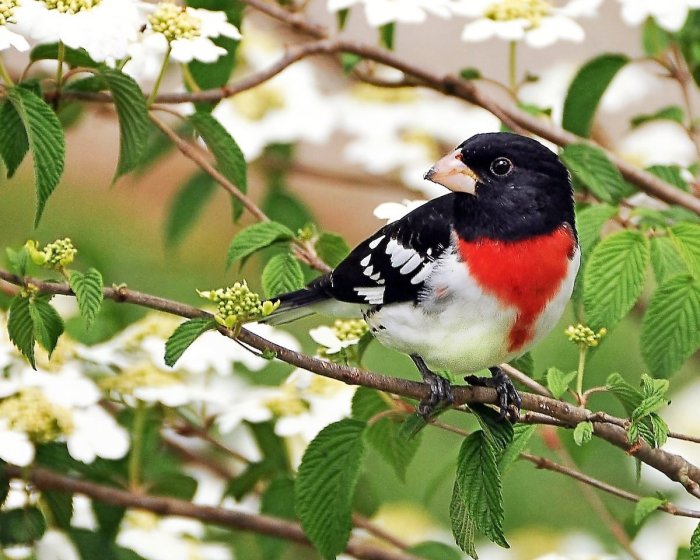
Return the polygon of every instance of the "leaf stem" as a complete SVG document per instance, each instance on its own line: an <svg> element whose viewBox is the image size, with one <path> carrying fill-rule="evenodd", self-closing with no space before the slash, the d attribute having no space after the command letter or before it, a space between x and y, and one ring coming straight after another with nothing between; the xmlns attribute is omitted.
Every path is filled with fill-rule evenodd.
<svg viewBox="0 0 700 560"><path fill-rule="evenodd" d="M190 70L188 64L182 63L181 68L184 81L188 89L193 92L200 92L201 90Z"/></svg>
<svg viewBox="0 0 700 560"><path fill-rule="evenodd" d="M150 107L156 99L158 92L167 69L169 61L172 48L169 44L163 60L163 62L160 71L149 96L147 100L147 106Z"/></svg>
<svg viewBox="0 0 700 560"><path fill-rule="evenodd" d="M513 95L517 95L518 86L517 81L517 41L510 41L509 45L508 60L509 81L510 89Z"/></svg>
<svg viewBox="0 0 700 560"><path fill-rule="evenodd" d="M0 76L7 86L11 87L15 85L4 63L4 60L0 56Z"/></svg>
<svg viewBox="0 0 700 560"><path fill-rule="evenodd" d="M585 369L586 355L589 348L584 344L579 344L579 356L577 372L577 377L576 394L580 405L584 407L586 398L583 393L583 380Z"/></svg>
<svg viewBox="0 0 700 560"><path fill-rule="evenodd" d="M147 414L147 410L145 404L139 400L134 410L134 416L132 428L132 444L131 453L129 457L128 472L129 487L131 491L137 491L140 483L141 459L143 440L143 436Z"/></svg>
<svg viewBox="0 0 700 560"><path fill-rule="evenodd" d="M63 80L63 66L65 58L65 46L63 42L59 40L58 45L57 63L56 78L56 88L58 93L60 94L62 88Z"/></svg>

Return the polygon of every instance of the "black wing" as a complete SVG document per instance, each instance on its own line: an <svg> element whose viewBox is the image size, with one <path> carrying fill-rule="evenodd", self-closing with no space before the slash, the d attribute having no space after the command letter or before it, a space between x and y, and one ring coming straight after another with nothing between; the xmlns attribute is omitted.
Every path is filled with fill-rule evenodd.
<svg viewBox="0 0 700 560"><path fill-rule="evenodd" d="M416 302L426 279L430 274L436 260L450 247L453 224L454 194L448 194L424 204L398 220L387 225L356 247L330 274L316 280L308 288L319 290L340 301L363 304L377 305L411 301Z"/></svg>

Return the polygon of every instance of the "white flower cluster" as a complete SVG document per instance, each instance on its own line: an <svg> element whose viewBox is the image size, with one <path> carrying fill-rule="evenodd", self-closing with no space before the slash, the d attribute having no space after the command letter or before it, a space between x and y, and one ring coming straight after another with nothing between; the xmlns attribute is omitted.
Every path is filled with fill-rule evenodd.
<svg viewBox="0 0 700 560"><path fill-rule="evenodd" d="M61 43L70 48L86 50L93 60L112 64L127 57L133 58L145 55L144 46L162 56L166 51L171 51L172 58L180 63L195 60L212 63L227 51L214 44L212 39L221 36L239 39L240 35L237 28L228 22L224 13L182 6L169 1L153 4L136 0L0 0L0 51L12 47L21 51L27 50L31 44Z"/></svg>

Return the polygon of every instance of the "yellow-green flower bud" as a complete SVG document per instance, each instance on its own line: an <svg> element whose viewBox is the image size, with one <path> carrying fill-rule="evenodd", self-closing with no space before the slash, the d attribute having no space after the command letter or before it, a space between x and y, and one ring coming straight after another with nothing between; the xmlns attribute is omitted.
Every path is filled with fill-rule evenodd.
<svg viewBox="0 0 700 560"><path fill-rule="evenodd" d="M339 340L344 341L362 338L361 337L368 331L368 326L364 320L360 319L354 320L336 320L332 328Z"/></svg>
<svg viewBox="0 0 700 560"><path fill-rule="evenodd" d="M157 5L156 10L147 17L151 27L154 32L163 34L169 43L181 39L193 39L201 35L201 21L190 13L185 6L179 6L171 2L162 2Z"/></svg>
<svg viewBox="0 0 700 560"><path fill-rule="evenodd" d="M263 302L258 294L250 290L245 281L241 282L236 282L233 286L212 291L198 291L199 295L217 304L217 311L214 316L217 323L230 329L237 325L268 315L279 306L279 302Z"/></svg>
<svg viewBox="0 0 700 560"><path fill-rule="evenodd" d="M0 0L0 25L5 25L8 23L17 23L13 18L15 9L22 4L21 3L20 0Z"/></svg>
<svg viewBox="0 0 700 560"><path fill-rule="evenodd" d="M543 18L551 14L552 10L551 4L545 0L500 0L499 2L495 2L489 6L484 14L485 17L497 21L509 21L519 19L523 19L528 21L532 27L537 27Z"/></svg>
<svg viewBox="0 0 700 560"><path fill-rule="evenodd" d="M52 10L56 10L62 13L73 14L89 10L99 4L101 0L42 0L48 9Z"/></svg>
<svg viewBox="0 0 700 560"><path fill-rule="evenodd" d="M172 373L162 371L152 364L148 363L143 363L125 370L116 375L102 378L98 383L105 391L117 393L123 395L132 395L136 389L145 388L161 387L175 384L181 381L179 377Z"/></svg>
<svg viewBox="0 0 700 560"><path fill-rule="evenodd" d="M595 347L599 345L600 341L607 333L607 328L601 328L597 333L588 327L578 323L576 326L570 325L564 332L567 337L571 342L588 347Z"/></svg>
<svg viewBox="0 0 700 560"><path fill-rule="evenodd" d="M29 256L33 263L37 265L42 266L47 262L47 258L46 254L38 249L38 241L30 240L25 243L25 248Z"/></svg>
<svg viewBox="0 0 700 560"><path fill-rule="evenodd" d="M60 239L48 244L40 251L38 249L38 242L30 240L26 243L25 247L31 259L35 264L49 268L60 269L73 263L77 250L74 246L70 238Z"/></svg>
<svg viewBox="0 0 700 560"><path fill-rule="evenodd" d="M38 388L27 388L0 401L0 418L7 419L10 429L27 433L28 438L37 443L43 443L55 440L59 437L71 433L74 428L70 411L50 402Z"/></svg>

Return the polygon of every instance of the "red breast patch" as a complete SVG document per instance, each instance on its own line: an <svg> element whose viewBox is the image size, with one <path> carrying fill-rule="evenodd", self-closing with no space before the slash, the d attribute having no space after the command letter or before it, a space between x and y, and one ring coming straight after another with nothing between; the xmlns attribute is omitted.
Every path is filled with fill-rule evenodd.
<svg viewBox="0 0 700 560"><path fill-rule="evenodd" d="M471 274L484 291L496 296L504 305L517 308L517 318L509 334L509 351L514 351L519 349L534 336L533 328L537 319L547 304L556 294L566 276L570 259L575 251L575 240L570 227L566 224L551 233L513 242L484 239L469 242L459 239L459 249L462 260L467 263Z"/></svg>

